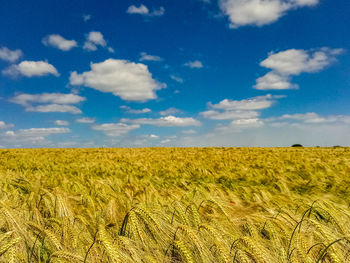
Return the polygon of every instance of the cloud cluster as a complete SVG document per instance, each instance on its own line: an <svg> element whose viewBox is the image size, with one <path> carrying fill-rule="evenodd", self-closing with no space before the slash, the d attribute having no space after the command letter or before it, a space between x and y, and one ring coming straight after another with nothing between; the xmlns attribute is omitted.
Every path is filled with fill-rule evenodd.
<svg viewBox="0 0 350 263"><path fill-rule="evenodd" d="M224 14L227 15L230 21L230 28L237 28L243 26L251 25L256 26L261 26L269 24L275 22L289 11L295 9L308 6L313 6L318 4L319 0L220 0L219 3L221 9Z"/></svg>
<svg viewBox="0 0 350 263"><path fill-rule="evenodd" d="M173 116L169 115L171 116L161 117L156 119L152 118L129 119L121 119L121 122L126 122L135 124L150 125L168 127L175 127L196 126L200 126L201 124L199 121L193 118L189 117L182 118Z"/></svg>
<svg viewBox="0 0 350 263"><path fill-rule="evenodd" d="M112 137L118 137L124 135L133 130L140 128L140 125L136 124L132 124L130 125L123 123L107 123L103 124L97 125L92 126L93 129L103 131L107 136Z"/></svg>
<svg viewBox="0 0 350 263"><path fill-rule="evenodd" d="M13 97L10 101L25 107L25 110L31 112L66 112L74 114L78 114L81 113L81 110L71 104L76 104L86 100L86 98L80 96L75 94L51 93L43 93L41 94L19 94Z"/></svg>
<svg viewBox="0 0 350 263"><path fill-rule="evenodd" d="M6 129L11 128L15 125L11 124L7 124L3 121L0 121L0 129Z"/></svg>
<svg viewBox="0 0 350 263"><path fill-rule="evenodd" d="M5 75L7 75L13 77L21 76L30 77L41 76L50 75L59 76L59 74L56 68L52 65L45 61L22 61L21 63L14 65L12 65L1 72Z"/></svg>
<svg viewBox="0 0 350 263"><path fill-rule="evenodd" d="M154 61L158 62L164 60L161 57L148 54L145 52L141 52L140 55L140 57L139 61Z"/></svg>
<svg viewBox="0 0 350 263"><path fill-rule="evenodd" d="M77 119L76 120L77 123L91 124L95 122L95 118L92 118L85 117Z"/></svg>
<svg viewBox="0 0 350 263"><path fill-rule="evenodd" d="M107 48L107 49L110 53L114 53L115 52L113 48L107 46L107 43L103 36L101 32L95 31L90 31L86 36L86 40L82 48L88 51L96 51L100 45L100 47L102 47Z"/></svg>
<svg viewBox="0 0 350 263"><path fill-rule="evenodd" d="M62 126L68 126L69 124L69 122L64 120L57 120L53 123L55 123L55 125Z"/></svg>
<svg viewBox="0 0 350 263"><path fill-rule="evenodd" d="M46 46L50 46L59 49L63 51L68 51L72 49L73 48L78 46L77 42L74 40L68 40L58 34L52 34L43 38L42 43Z"/></svg>
<svg viewBox="0 0 350 263"><path fill-rule="evenodd" d="M196 61L190 61L184 64L184 66L191 68L195 68L197 69L202 68L204 67L202 62L198 60L194 60Z"/></svg>
<svg viewBox="0 0 350 263"><path fill-rule="evenodd" d="M17 131L8 131L3 134L0 135L0 136L12 145L27 143L32 144L41 143L45 142L46 137L51 135L69 133L71 129L67 128L31 128L29 129L21 129Z"/></svg>
<svg viewBox="0 0 350 263"><path fill-rule="evenodd" d="M18 60L23 56L23 52L20 50L19 49L15 50L11 50L6 47L1 47L0 50L0 59L3 60L7 61L11 63L13 63L17 61Z"/></svg>
<svg viewBox="0 0 350 263"><path fill-rule="evenodd" d="M83 85L102 92L111 93L127 101L145 101L157 98L155 91L165 87L165 84L162 84L153 79L146 65L140 63L136 63L124 60L112 59L108 59L100 63L91 63L91 70L80 74L75 71L70 74L70 85Z"/></svg>
<svg viewBox="0 0 350 263"><path fill-rule="evenodd" d="M271 52L268 57L259 64L261 66L272 70L256 80L255 89L264 90L276 90L293 89L298 88L298 86L290 82L292 76L298 75L302 73L314 73L322 70L336 60L336 56L341 54L344 50L340 49L323 48L314 50L290 49L276 53Z"/></svg>
<svg viewBox="0 0 350 263"><path fill-rule="evenodd" d="M174 115L179 113L183 113L183 111L179 109L172 107L170 108L169 108L165 110L159 112L159 114L163 116L170 115Z"/></svg>
<svg viewBox="0 0 350 263"><path fill-rule="evenodd" d="M163 16L165 12L165 11L164 7L160 7L157 9L153 9L152 13L145 5L142 4L138 7L134 5L129 6L126 12L129 14L136 14L144 16L152 17L159 16Z"/></svg>
<svg viewBox="0 0 350 263"><path fill-rule="evenodd" d="M150 113L151 111L151 109L147 108L142 109L138 110L139 109L133 109L128 106L123 105L119 107L124 110L128 113L135 114L139 114Z"/></svg>
<svg viewBox="0 0 350 263"><path fill-rule="evenodd" d="M240 100L233 100L225 99L221 101L217 104L212 104L210 101L207 105L210 110L204 111L199 114L205 118L215 120L247 120L256 118L261 114L257 111L271 107L275 103L277 99L283 98L285 96L266 94L268 95L261 96Z"/></svg>
<svg viewBox="0 0 350 263"><path fill-rule="evenodd" d="M240 100L233 100L225 99L217 104L207 103L210 110L199 113L205 118L215 120L231 120L231 123L229 125L225 125L219 124L216 129L217 131L224 132L234 131L235 132L250 128L258 128L264 125L264 120L259 119L260 113L259 111L270 107L275 103L277 99L284 98L284 96L280 95L276 95L266 94L268 95L261 96Z"/></svg>
<svg viewBox="0 0 350 263"><path fill-rule="evenodd" d="M324 124L337 123L350 124L350 116L346 115L336 115L322 116L318 114L313 112L308 112L310 113L287 114L285 114L279 117L275 117L267 118L266 120L272 123L278 124L279 125L287 122L310 124Z"/></svg>

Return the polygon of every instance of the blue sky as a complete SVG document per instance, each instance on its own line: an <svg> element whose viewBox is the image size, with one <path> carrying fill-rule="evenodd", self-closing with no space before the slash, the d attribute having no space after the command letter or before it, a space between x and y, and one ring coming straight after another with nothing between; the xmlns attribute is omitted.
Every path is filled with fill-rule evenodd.
<svg viewBox="0 0 350 263"><path fill-rule="evenodd" d="M126 1L53 1L23 1L15 0L2 3L0 13L0 148L34 147L102 147L187 146L288 146L296 142L308 146L350 145L350 19L348 15L350 3L344 0L249 0Z"/></svg>

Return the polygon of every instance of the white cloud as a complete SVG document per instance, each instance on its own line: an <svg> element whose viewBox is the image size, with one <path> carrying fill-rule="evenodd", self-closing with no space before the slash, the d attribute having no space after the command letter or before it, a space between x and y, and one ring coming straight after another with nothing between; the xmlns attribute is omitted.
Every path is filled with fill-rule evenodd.
<svg viewBox="0 0 350 263"><path fill-rule="evenodd" d="M81 110L74 106L69 104L76 104L86 100L86 98L80 96L75 94L51 93L43 93L41 94L19 94L10 99L11 102L18 104L24 107L26 111L35 112L66 112L70 113L77 114L81 113Z"/></svg>
<svg viewBox="0 0 350 263"><path fill-rule="evenodd" d="M159 136L152 134L148 136L152 139L158 139L159 137Z"/></svg>
<svg viewBox="0 0 350 263"><path fill-rule="evenodd" d="M286 114L279 117L276 117L268 118L267 121L274 123L282 124L278 121L294 121L301 122L306 124L310 124L331 123L339 123L350 124L350 116L344 115L336 115L322 116L318 114L313 112L308 112L310 113L290 114Z"/></svg>
<svg viewBox="0 0 350 263"><path fill-rule="evenodd" d="M48 136L56 134L60 134L69 133L71 129L67 128L32 128L28 129L21 129L17 131L8 131L5 133L0 135L0 137L1 137L6 140L7 144L12 146L15 144L28 143L32 144L45 142L45 138Z"/></svg>
<svg viewBox="0 0 350 263"><path fill-rule="evenodd" d="M138 7L134 5L129 6L127 10L127 13L130 14L138 14L145 15L149 14L149 9L144 5L142 4Z"/></svg>
<svg viewBox="0 0 350 263"><path fill-rule="evenodd" d="M311 73L319 71L323 69L335 60L335 57L343 52L343 49L338 49L322 48L318 50L310 50L310 51L299 49L291 49L283 51L276 53L271 52L266 60L264 60L259 64L263 67L271 69L278 72L282 74L291 75L298 75L303 72Z"/></svg>
<svg viewBox="0 0 350 263"><path fill-rule="evenodd" d="M2 71L3 74L15 77L21 75L26 77L43 76L53 74L51 75L59 76L58 72L54 66L45 61L23 61L17 65L13 65L6 69Z"/></svg>
<svg viewBox="0 0 350 263"><path fill-rule="evenodd" d="M84 118L80 118L76 120L76 122L81 123L91 124L95 122L95 118L82 117Z"/></svg>
<svg viewBox="0 0 350 263"><path fill-rule="evenodd" d="M181 118L173 116L166 116L168 117L163 117L156 119L149 118L131 119L121 119L122 122L127 122L137 124L142 124L160 126L171 127L175 127L196 126L200 126L201 124L199 121L189 117L185 118Z"/></svg>
<svg viewBox="0 0 350 263"><path fill-rule="evenodd" d="M259 110L269 108L275 103L277 99L286 97L282 95L276 95L266 94L268 95L254 97L246 99L240 100L233 100L225 99L217 104L213 104L210 102L207 104L210 109L199 114L205 118L215 120L233 120L229 128L239 126L243 127L243 124L248 124L245 126L255 126L262 123L257 118L260 114Z"/></svg>
<svg viewBox="0 0 350 263"><path fill-rule="evenodd" d="M119 107L124 110L128 113L135 114L140 114L147 113L151 112L151 109L147 108L141 109L139 110L130 108L130 107L124 105Z"/></svg>
<svg viewBox="0 0 350 263"><path fill-rule="evenodd" d="M171 139L165 139L161 141L160 140L160 144L167 144L171 142Z"/></svg>
<svg viewBox="0 0 350 263"><path fill-rule="evenodd" d="M254 128L262 126L264 124L263 121L257 118L252 118L254 119L241 119L232 121L231 124L232 126L247 127L245 128L250 127L248 128L254 127Z"/></svg>
<svg viewBox="0 0 350 263"><path fill-rule="evenodd" d="M253 88L260 90L277 90L294 89L298 89L298 85L290 83L290 76L287 76L279 74L275 72L271 71L256 80L256 84Z"/></svg>
<svg viewBox="0 0 350 263"><path fill-rule="evenodd" d="M195 130L191 129L189 130L183 130L181 133L189 135L192 135L197 133Z"/></svg>
<svg viewBox="0 0 350 263"><path fill-rule="evenodd" d="M63 126L68 126L69 124L69 122L64 120L56 120L55 123L56 125Z"/></svg>
<svg viewBox="0 0 350 263"><path fill-rule="evenodd" d="M318 4L318 0L220 0L219 4L221 9L223 13L229 17L230 23L230 28L236 28L249 25L260 26L266 25L275 22L284 15L290 10L300 8L300 7L311 6Z"/></svg>
<svg viewBox="0 0 350 263"><path fill-rule="evenodd" d="M240 100L233 100L225 99L221 101L221 102L217 104L213 104L209 101L208 105L210 108L215 109L230 111L243 110L259 110L268 108L272 106L276 99L283 98L284 98L284 96L267 94L268 95L254 97L252 98Z"/></svg>
<svg viewBox="0 0 350 263"><path fill-rule="evenodd" d="M84 21L85 22L89 21L92 17L90 14L85 14L82 16Z"/></svg>
<svg viewBox="0 0 350 263"><path fill-rule="evenodd" d="M186 66L192 68L196 68L200 69L198 68L203 68L203 63L201 61L197 60L195 61L190 61L184 64Z"/></svg>
<svg viewBox="0 0 350 263"><path fill-rule="evenodd" d="M15 125L12 124L7 124L3 121L0 121L0 129L4 129L11 128Z"/></svg>
<svg viewBox="0 0 350 263"><path fill-rule="evenodd" d="M322 70L336 60L336 56L342 53L342 49L321 48L316 50L303 50L291 49L275 53L270 53L267 59L264 60L259 64L263 67L271 69L267 74L257 79L254 89L265 90L273 89L277 90L298 88L298 86L290 82L291 76L303 73L314 73Z"/></svg>
<svg viewBox="0 0 350 263"><path fill-rule="evenodd" d="M162 61L163 59L161 57L147 54L146 52L142 52L140 53L140 57L139 61Z"/></svg>
<svg viewBox="0 0 350 263"><path fill-rule="evenodd" d="M12 102L19 104L23 106L26 106L32 103L44 103L65 104L75 104L86 100L85 98L75 94L52 93L32 94L23 94L25 93L17 95L11 99L11 103Z"/></svg>
<svg viewBox="0 0 350 263"><path fill-rule="evenodd" d="M92 126L93 129L103 131L107 136L114 137L118 137L124 135L133 130L140 128L140 125L136 124L129 125L124 123L104 123L106 124L96 125Z"/></svg>
<svg viewBox="0 0 350 263"><path fill-rule="evenodd" d="M165 87L165 84L162 84L153 79L146 65L140 63L136 63L124 60L108 59L100 63L91 63L91 71L89 71L79 74L75 71L70 74L70 85L82 85L104 92L108 92L120 97L124 100L131 101L144 101L157 98L155 91Z"/></svg>
<svg viewBox="0 0 350 263"><path fill-rule="evenodd" d="M57 112L66 113L79 114L83 112L78 108L75 106L70 105L52 104L46 104L48 105L43 105L33 106L27 107L25 110L29 112L41 112L45 113L52 112Z"/></svg>
<svg viewBox="0 0 350 263"><path fill-rule="evenodd" d="M107 50L111 53L115 53L115 51L112 47L108 47Z"/></svg>
<svg viewBox="0 0 350 263"><path fill-rule="evenodd" d="M1 49L0 47L0 59L13 63L17 61L17 60L23 56L23 52L20 50L19 49L15 50L11 50L6 47L2 47Z"/></svg>
<svg viewBox="0 0 350 263"><path fill-rule="evenodd" d="M73 48L78 46L77 42L74 40L68 40L64 38L60 35L56 34L53 34L49 35L44 38L43 37L42 43L46 46L51 46L55 48L59 49L63 51L68 51L72 49Z"/></svg>
<svg viewBox="0 0 350 263"><path fill-rule="evenodd" d="M160 7L157 9L153 9L152 13L145 5L141 4L141 5L137 7L138 6L133 5L129 6L126 12L129 14L137 14L145 16L163 16L165 12L165 11L164 7Z"/></svg>
<svg viewBox="0 0 350 263"><path fill-rule="evenodd" d="M158 9L154 9L150 14L150 16L163 16L165 12L165 8L163 7L159 7Z"/></svg>
<svg viewBox="0 0 350 263"><path fill-rule="evenodd" d="M170 75L170 78L174 80L179 83L183 83L184 81L182 78L175 75Z"/></svg>
<svg viewBox="0 0 350 263"><path fill-rule="evenodd" d="M216 120L221 120L238 119L242 119L258 117L259 116L259 112L253 111L246 111L240 110L234 111L228 110L230 111L224 111L222 112L220 111L209 110L207 111L199 113L205 118Z"/></svg>
<svg viewBox="0 0 350 263"><path fill-rule="evenodd" d="M88 51L96 51L98 47L99 46L104 47L108 48L107 49L110 53L114 53L114 49L110 47L107 47L107 45L106 41L103 36L101 32L96 31L92 31L87 34L85 44L84 42L83 49L84 49Z"/></svg>
<svg viewBox="0 0 350 263"><path fill-rule="evenodd" d="M170 115L174 115L178 113L182 113L184 112L179 109L172 107L166 110L160 111L159 114L163 116Z"/></svg>

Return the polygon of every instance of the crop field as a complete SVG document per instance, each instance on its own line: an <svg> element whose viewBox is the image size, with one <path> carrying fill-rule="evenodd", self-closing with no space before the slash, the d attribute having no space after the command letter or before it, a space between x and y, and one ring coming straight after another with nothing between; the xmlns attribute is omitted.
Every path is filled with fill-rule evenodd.
<svg viewBox="0 0 350 263"><path fill-rule="evenodd" d="M142 262L169 263L234 262L238 263L283 262L350 262L350 149L346 148L144 148L140 149L44 149L0 150L0 262Z"/></svg>

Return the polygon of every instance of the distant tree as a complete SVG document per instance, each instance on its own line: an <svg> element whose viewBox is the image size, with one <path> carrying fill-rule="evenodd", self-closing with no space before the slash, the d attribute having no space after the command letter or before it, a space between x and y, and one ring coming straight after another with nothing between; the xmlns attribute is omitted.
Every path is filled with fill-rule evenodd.
<svg viewBox="0 0 350 263"><path fill-rule="evenodd" d="M303 147L303 145L299 144L294 144L290 147Z"/></svg>

